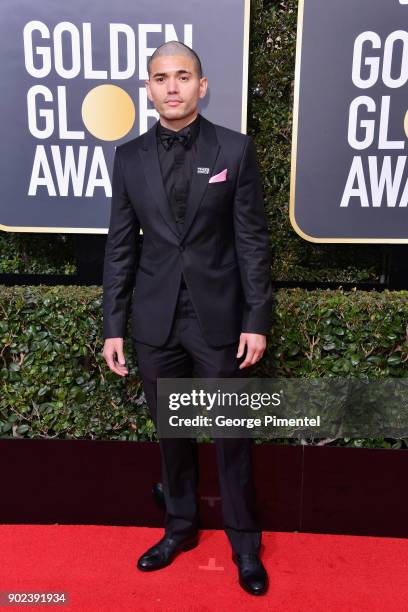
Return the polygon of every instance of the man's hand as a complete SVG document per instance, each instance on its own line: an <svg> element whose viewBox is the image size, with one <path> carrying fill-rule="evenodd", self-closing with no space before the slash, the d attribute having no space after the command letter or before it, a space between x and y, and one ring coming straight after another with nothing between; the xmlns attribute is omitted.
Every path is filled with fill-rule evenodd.
<svg viewBox="0 0 408 612"><path fill-rule="evenodd" d="M264 335L253 333L241 333L240 337L240 341L236 357L239 358L244 354L245 344L247 347L247 353L244 361L239 365L239 370L254 364L261 359L266 347L266 336Z"/></svg>
<svg viewBox="0 0 408 612"><path fill-rule="evenodd" d="M102 354L110 370L122 377L128 374L128 370L125 366L125 359L123 349L123 338L109 338L105 339L104 348Z"/></svg>

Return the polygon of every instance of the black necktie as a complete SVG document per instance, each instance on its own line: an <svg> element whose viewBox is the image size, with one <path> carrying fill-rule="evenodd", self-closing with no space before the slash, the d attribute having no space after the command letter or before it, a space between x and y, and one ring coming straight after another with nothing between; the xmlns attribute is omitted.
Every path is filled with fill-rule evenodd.
<svg viewBox="0 0 408 612"><path fill-rule="evenodd" d="M187 130L182 133L174 132L160 131L160 139L167 151L171 148L175 141L180 142L186 149L190 143L191 133L189 127Z"/></svg>

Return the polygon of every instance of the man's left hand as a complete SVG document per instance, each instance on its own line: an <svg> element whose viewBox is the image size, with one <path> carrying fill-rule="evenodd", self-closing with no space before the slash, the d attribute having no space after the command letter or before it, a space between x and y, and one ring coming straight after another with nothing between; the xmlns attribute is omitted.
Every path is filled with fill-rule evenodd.
<svg viewBox="0 0 408 612"><path fill-rule="evenodd" d="M242 332L240 336L240 341L236 357L240 358L244 353L245 346L247 346L247 352L244 361L240 364L239 369L242 369L251 365L253 365L262 358L264 352L266 347L266 336L264 335L253 333L246 333Z"/></svg>

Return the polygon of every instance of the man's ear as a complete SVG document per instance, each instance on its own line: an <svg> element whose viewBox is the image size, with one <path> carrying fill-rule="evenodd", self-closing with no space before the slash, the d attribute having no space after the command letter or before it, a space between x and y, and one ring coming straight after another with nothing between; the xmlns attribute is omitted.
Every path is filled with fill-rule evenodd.
<svg viewBox="0 0 408 612"><path fill-rule="evenodd" d="M153 100L150 89L150 84L149 80L146 80L145 83L146 88L147 92L148 99L152 102L153 102Z"/></svg>
<svg viewBox="0 0 408 612"><path fill-rule="evenodd" d="M200 92L199 96L200 98L204 98L207 92L208 85L208 81L207 77L202 77L200 80Z"/></svg>

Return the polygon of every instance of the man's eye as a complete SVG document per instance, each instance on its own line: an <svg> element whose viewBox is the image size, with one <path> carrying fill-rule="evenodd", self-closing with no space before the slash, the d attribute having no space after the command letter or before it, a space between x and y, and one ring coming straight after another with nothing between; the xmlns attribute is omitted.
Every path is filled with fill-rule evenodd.
<svg viewBox="0 0 408 612"><path fill-rule="evenodd" d="M184 80L188 80L188 77L186 76L182 76L181 79Z"/></svg>

